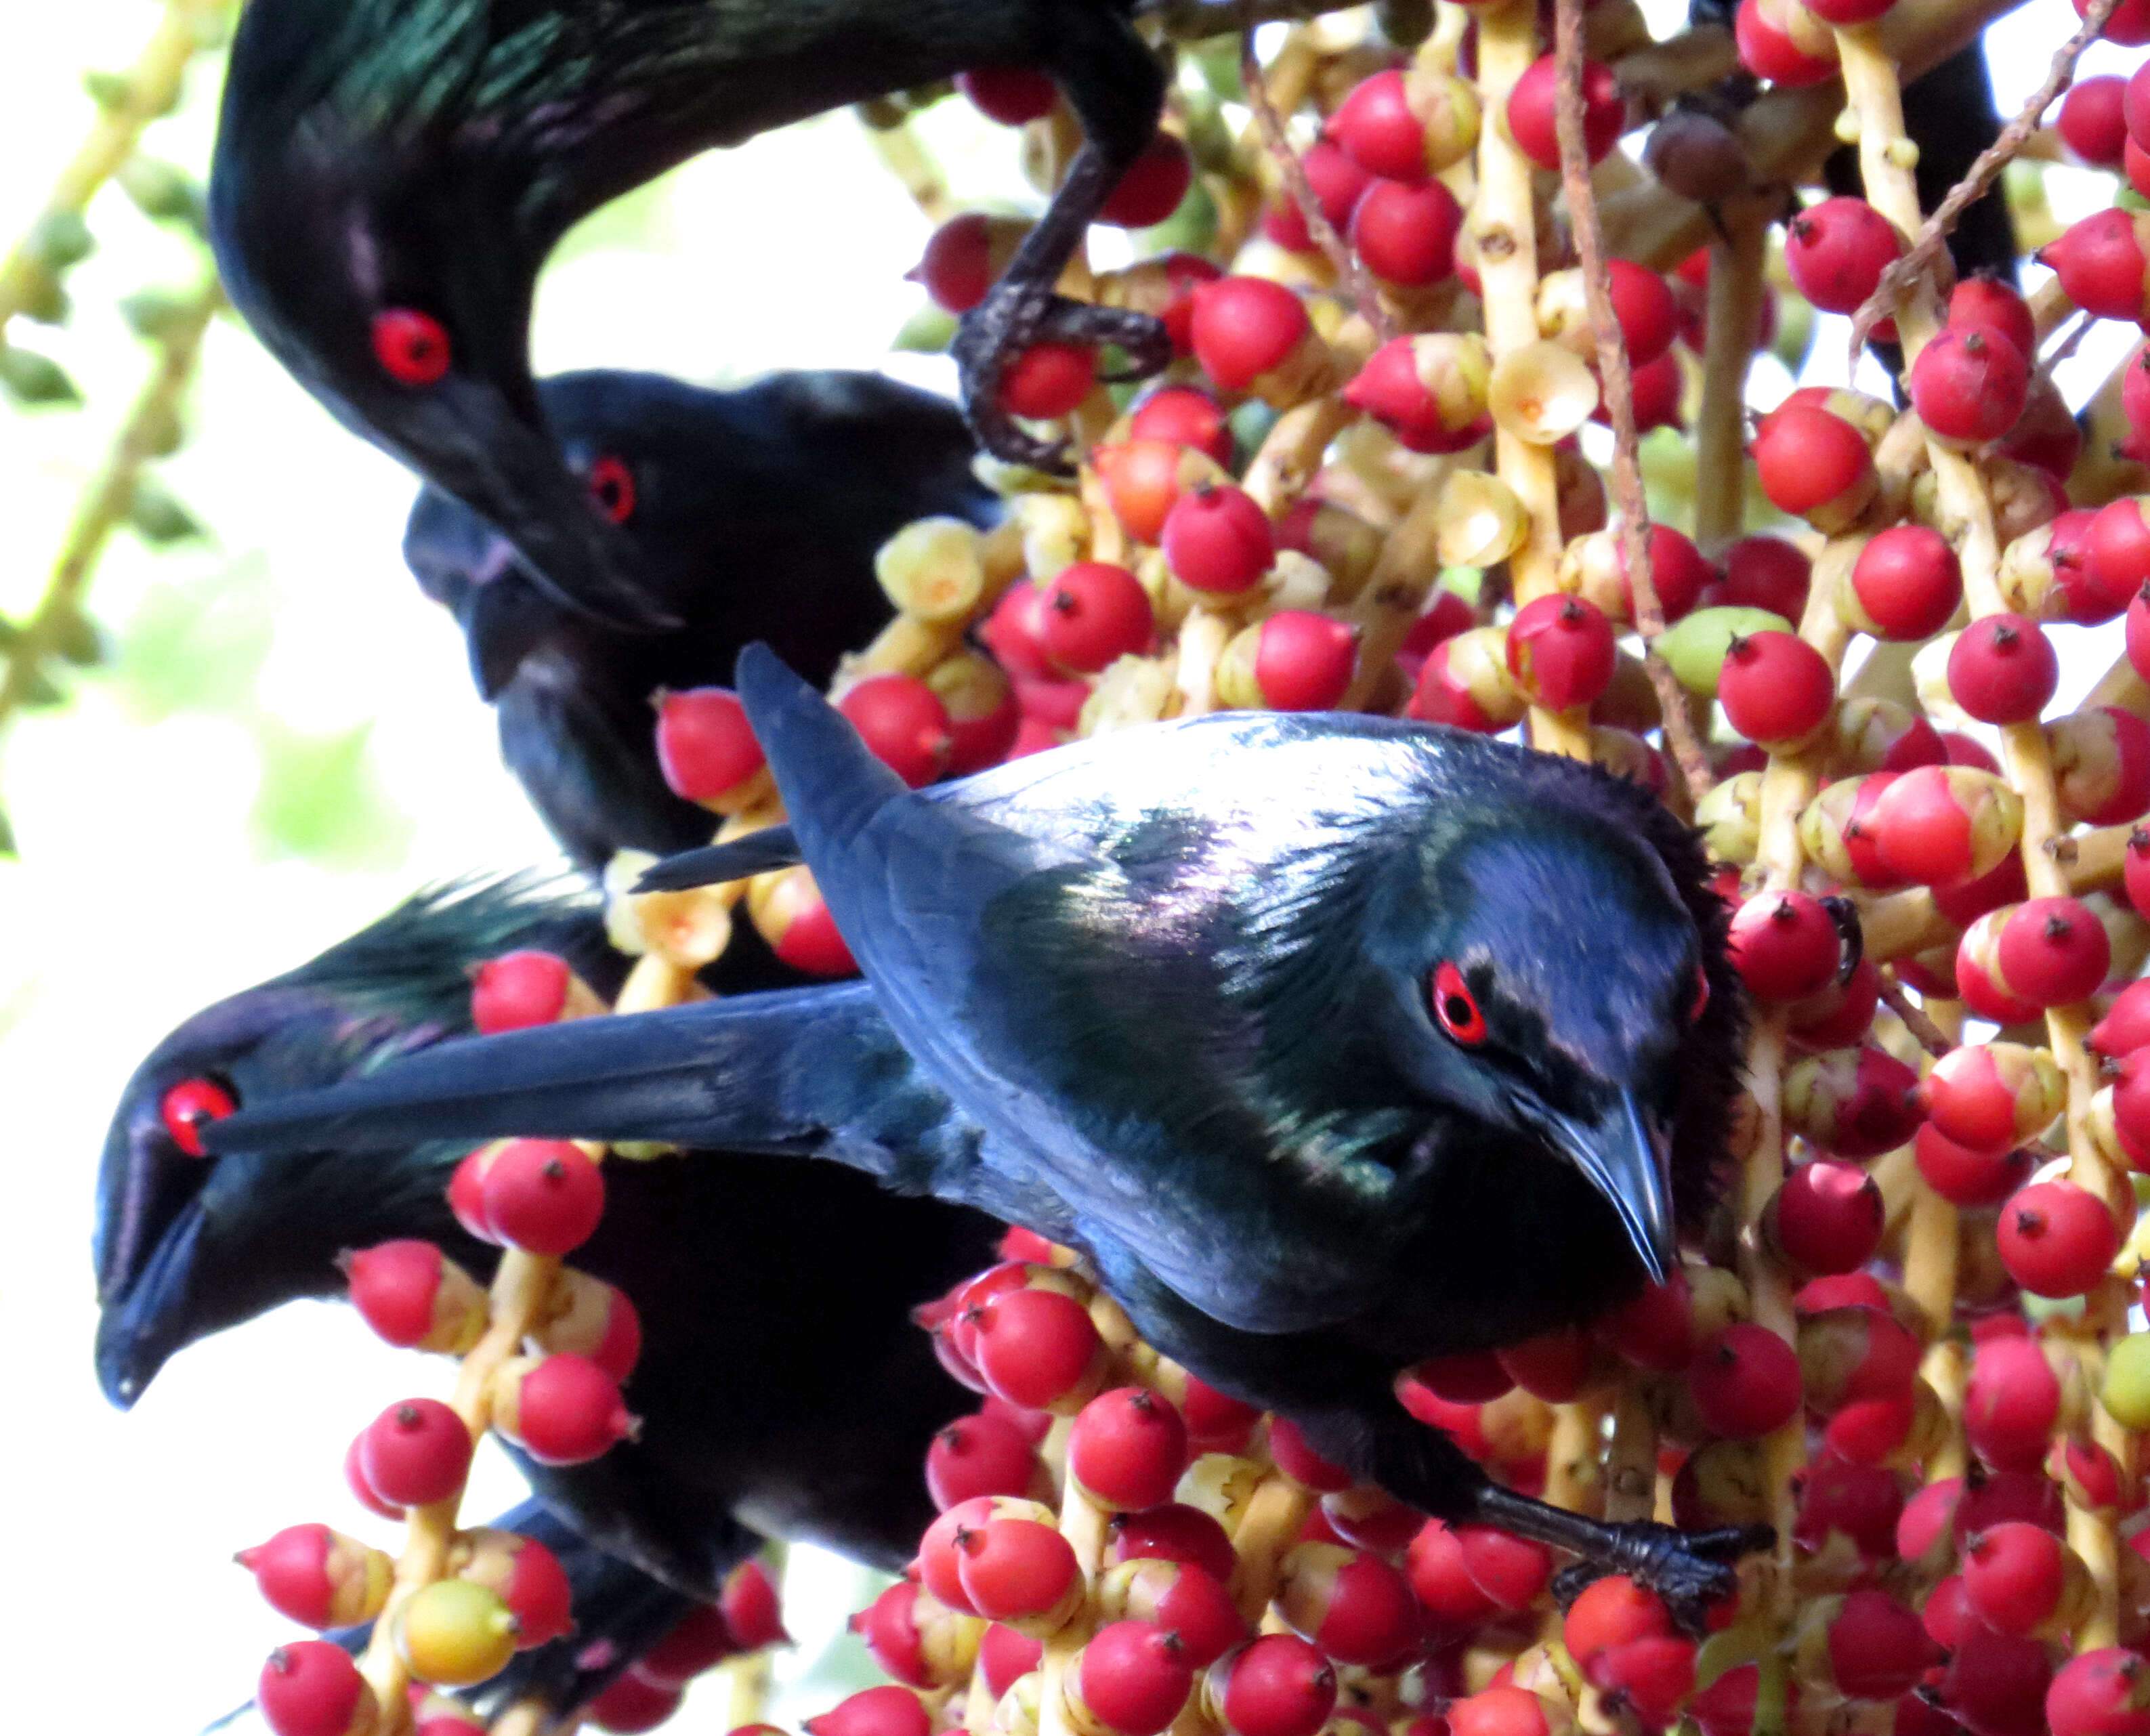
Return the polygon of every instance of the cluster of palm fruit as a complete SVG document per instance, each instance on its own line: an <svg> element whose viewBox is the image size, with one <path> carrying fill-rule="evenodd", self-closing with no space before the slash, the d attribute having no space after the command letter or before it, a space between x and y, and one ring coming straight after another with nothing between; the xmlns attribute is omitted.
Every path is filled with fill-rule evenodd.
<svg viewBox="0 0 2150 1736"><path fill-rule="evenodd" d="M1735 1178L1682 1272L1598 1325L1407 1372L1406 1402L1516 1488L1605 1516L1778 1527L1701 1635L1649 1592L1616 1577L1557 1601L1552 1556L1492 1531L1422 1520L1144 1346L1070 1254L1014 1231L1007 1261L920 1310L949 1369L986 1396L921 1467L944 1516L857 1628L893 1678L809 1723L818 1736L1158 1736L1158 1732L1517 1736L1695 1726L1713 1736L1796 1728L2112 1736L2149 1731L2150 1551L2137 1431L2150 1426L2150 1338L2134 1337L2136 1174L2150 1163L2150 503L2119 431L2150 443L2150 373L2137 352L2079 422L2041 371L2039 351L2070 311L2136 320L2150 313L2150 245L2132 209L2088 219L2047 249L2057 277L2028 300L1924 248L1893 60L1936 58L1933 21L1865 1L1743 0L1738 54L1781 94L1844 74L1867 190L1788 213L1758 184L1810 177L1776 108L1662 109L1673 90L1730 69L1702 34L1654 44L1628 0L1567 18L1584 52L1565 117L1548 17L1441 3L1407 52L1356 13L1292 29L1261 75L1267 152L1162 133L1107 214L1139 225L1178 209L1198 171L1216 225L1206 248L1067 276L1063 292L1161 315L1179 359L1138 395L1101 385L1093 352L1041 344L1010 370L1003 402L1068 438L1075 479L1003 469L1002 527L925 520L884 548L879 571L899 617L838 679L837 699L874 750L914 786L1100 731L1226 707L1390 711L1592 758L1646 783L1707 832L1755 1012ZM401 1563L314 1527L285 1533L254 1562L278 1608L320 1626L389 1614L367 1680L332 1646L279 1653L262 1686L279 1736L365 1736L408 1683L470 1686L567 1619L536 1544L454 1527L472 1431L493 1426L543 1461L594 1456L625 1428L632 1305L562 1265L603 1209L593 1151L521 1140L476 1153L451 1194L467 1229L510 1247L490 1296L422 1244L372 1250L352 1267L355 1299L392 1340L465 1357L453 1407L393 1406L354 1446L354 1481L413 1525ZM614 940L643 957L621 1007L679 1001L725 942L738 902L788 962L835 976L851 966L805 868L696 892L635 895L627 860L613 876ZM1866 315L1904 349L1910 408L1850 391L1800 390L1749 429L1743 392L1770 299L1769 223L1784 215L1782 270L1814 308ZM782 817L738 703L714 689L667 697L655 742L672 785L738 835ZM2072 97L2061 134L2083 161L2132 172L2150 134L2150 78ZM941 226L919 275L949 311L976 304L1023 225L974 214ZM520 955L479 984L481 1029L602 1011L556 961ZM1067 135L1049 83L987 68L965 83L1048 176ZM1654 426L1693 426L1693 525L1643 524L1635 439ZM1716 201L1711 245L1651 220L1648 179L1614 145L1646 119L1658 179ZM661 1722L682 1678L645 1661L591 1715L618 1732ZM775 1637L760 1579L723 1628L698 1662ZM2064 653L2112 664L2075 712L2048 718ZM435 1698L413 1703L426 1736L473 1718ZM2097 18L2116 40L2150 40L2133 2ZM1557 188L1595 184L1607 237ZM1749 536L1748 475L1782 521Z"/></svg>

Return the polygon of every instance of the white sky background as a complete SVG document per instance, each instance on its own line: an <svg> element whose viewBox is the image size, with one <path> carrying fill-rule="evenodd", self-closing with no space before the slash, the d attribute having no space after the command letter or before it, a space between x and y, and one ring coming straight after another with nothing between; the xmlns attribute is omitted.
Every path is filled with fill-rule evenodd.
<svg viewBox="0 0 2150 1736"><path fill-rule="evenodd" d="M406 859L386 872L345 873L257 860L244 825L258 769L237 724L189 717L142 729L93 681L68 710L17 728L1 779L25 860L0 866L0 1095L13 1123L0 1231L0 1345L6 1346L5 1466L12 1499L0 1582L0 1656L10 1667L10 1724L184 1736L244 1698L265 1650L295 1631L265 1607L229 1554L286 1524L317 1518L394 1545L344 1494L338 1468L347 1439L385 1404L413 1391L446 1393L449 1365L380 1347L345 1309L302 1305L182 1355L131 1415L104 1405L90 1369L94 1311L88 1254L94 1160L118 1090L139 1058L181 1017L341 938L428 878L545 860L550 846L496 761L491 720L470 689L459 635L416 591L396 554L412 484L396 466L335 427L235 326L220 323L209 341L191 446L167 470L174 487L223 540L209 550L153 559L122 537L98 577L96 613L123 623L151 583L214 584L234 565L266 570L277 625L260 697L288 724L325 734L372 719L380 772L414 823ZM540 371L610 363L718 381L778 366L875 366L919 297L904 280L927 229L842 115L696 163L677 179L658 244L583 254L548 278L537 322ZM143 354L115 337L114 295L175 276L184 256L109 194L93 216L104 249L73 275L81 331L47 341L89 391L86 412L28 416L0 409L0 608L18 617L35 598L83 480L139 382ZM79 69L126 65L154 22L144 0L76 0L11 9L0 109L0 236L18 234L90 118ZM2026 96L2075 22L2065 0L2038 0L1988 34L2003 114ZM931 129L966 192L1019 195L1012 139L946 103ZM825 1558L795 1567L794 1631L814 1649L856 1595L846 1570ZM198 162L208 120L199 104L151 143L160 154ZM520 1496L513 1476L493 1456L474 1484L472 1511L488 1516ZM689 1733L724 1728L715 1694L673 1727ZM945 364L899 358L896 371L945 386ZM2087 68L2126 71L2137 53L2098 50ZM1844 346L1825 334L1814 346L1819 370ZM1684 8L1653 0L1661 35ZM2111 182L2078 177L2087 210Z"/></svg>

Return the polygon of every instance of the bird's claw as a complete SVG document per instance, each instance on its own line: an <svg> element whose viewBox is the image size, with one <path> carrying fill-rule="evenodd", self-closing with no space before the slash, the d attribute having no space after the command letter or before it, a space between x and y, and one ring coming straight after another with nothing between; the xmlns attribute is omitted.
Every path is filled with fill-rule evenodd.
<svg viewBox="0 0 2150 1736"><path fill-rule="evenodd" d="M1552 1589L1563 1611L1594 1580L1608 1573L1622 1573L1663 1597L1678 1622L1690 1633L1701 1634L1708 1606L1732 1593L1737 1587L1734 1563L1744 1555L1772 1546L1775 1533L1767 1526L1735 1527L1693 1533L1653 1522L1631 1522L1605 1526L1606 1548L1597 1558L1577 1562L1555 1576Z"/></svg>
<svg viewBox="0 0 2150 1736"><path fill-rule="evenodd" d="M1129 367L1103 377L1114 381L1144 377L1162 370L1172 360L1172 341L1162 321L1148 314L1078 301L1003 280L983 301L964 315L951 351L959 369L964 413L981 445L1000 459L1057 474L1070 472L1065 443L1043 441L1022 430L999 402L1001 382L1009 361L1035 343L1047 341L1117 346L1129 356Z"/></svg>

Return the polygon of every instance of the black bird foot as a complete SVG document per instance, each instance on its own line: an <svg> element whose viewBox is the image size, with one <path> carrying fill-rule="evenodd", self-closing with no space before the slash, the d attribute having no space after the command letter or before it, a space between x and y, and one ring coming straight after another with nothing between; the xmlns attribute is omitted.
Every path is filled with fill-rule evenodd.
<svg viewBox="0 0 2150 1736"><path fill-rule="evenodd" d="M1744 1555L1773 1546L1775 1532L1767 1526L1729 1527L1703 1532L1688 1532L1653 1522L1630 1522L1591 1527L1597 1534L1598 1547L1556 1576L1551 1587L1563 1612L1590 1582L1609 1573L1622 1573L1662 1597L1681 1626L1693 1635L1703 1633L1707 1607L1736 1590L1734 1563Z"/></svg>
<svg viewBox="0 0 2150 1736"><path fill-rule="evenodd" d="M1005 276L983 302L964 316L951 350L961 374L963 411L981 445L997 457L1057 474L1070 472L1064 443L1042 441L1021 429L999 401L1001 384L1009 361L1032 344L1045 341L1118 346L1130 358L1128 368L1103 376L1111 381L1141 378L1161 371L1172 359L1171 341L1161 320L1146 314L1086 303L1037 290Z"/></svg>

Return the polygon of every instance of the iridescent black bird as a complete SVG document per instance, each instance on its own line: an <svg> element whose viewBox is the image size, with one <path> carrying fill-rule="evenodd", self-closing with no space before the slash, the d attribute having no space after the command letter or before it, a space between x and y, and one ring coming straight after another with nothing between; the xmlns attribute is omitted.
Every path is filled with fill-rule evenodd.
<svg viewBox="0 0 2150 1736"><path fill-rule="evenodd" d="M544 1504L605 1552L681 1594L710 1597L727 1570L770 1535L813 1541L885 1568L901 1567L932 1514L921 1469L933 1431L970 1406L907 1312L992 1260L998 1227L977 1214L929 1200L895 1199L850 1170L775 1158L700 1153L607 1166L607 1213L573 1264L628 1293L643 1321L643 1353L627 1389L643 1433L586 1466L524 1466ZM194 1154L223 1111L356 1077L469 1029L467 966L520 946L550 947L608 993L625 963L604 948L601 918L588 898L507 881L424 895L292 972L215 1004L179 1027L137 1070L113 1120L100 1169L95 1250L101 1311L96 1350L98 1380L114 1404L131 1406L169 1357L188 1345L295 1298L341 1295L338 1251L402 1236L429 1239L482 1278L498 1257L456 1226L443 1188L469 1141L323 1140L280 1158Z"/></svg>
<svg viewBox="0 0 2150 1736"><path fill-rule="evenodd" d="M1083 1249L1151 1341L1219 1387L1297 1419L1320 1452L1430 1513L1489 1522L1643 1576L1688 1601L1729 1583L1721 1556L1756 1539L1594 1523L1502 1491L1397 1403L1392 1378L1419 1358L1498 1345L1595 1316L1672 1262L1676 1221L1703 1211L1735 1082L1741 1012L1700 845L1642 790L1592 769L1457 733L1358 716L1220 715L1105 736L913 795L871 757L841 718L765 652L749 650L738 682L794 820L697 865L721 877L798 854L809 862L868 980L441 1047L355 1086L220 1122L209 1138L230 1150L295 1149L327 1136L507 1132L654 1137L835 1158L903 1190L964 1202Z"/></svg>
<svg viewBox="0 0 2150 1736"><path fill-rule="evenodd" d="M727 683L741 647L764 639L810 679L825 684L843 654L864 647L891 613L872 570L875 551L907 522L936 514L990 522L997 499L971 474L972 443L956 411L945 401L869 372L781 373L736 391L709 391L657 375L603 371L567 374L540 382L539 399L570 468L623 535L633 558L628 581L643 601L680 623L661 633L622 633L555 601L508 540L457 499L430 487L419 496L406 536L404 554L426 593L452 612L466 635L475 684L497 712L502 756L557 840L581 868L596 873L623 847L667 854L706 841L716 823L708 811L672 794L653 754L654 691Z"/></svg>
<svg viewBox="0 0 2150 1736"><path fill-rule="evenodd" d="M622 627L655 627L666 618L630 581L631 552L562 462L527 359L530 306L537 274L563 233L583 215L689 157L845 103L934 83L972 66L1035 66L1061 83L1087 138L1052 205L985 302L968 315L956 348L972 425L997 452L1035 461L1049 456L997 407L1002 360L1042 336L1120 344L1141 366L1163 366L1170 346L1154 319L1059 300L1052 287L1088 223L1154 131L1163 101L1163 73L1130 21L1136 0L253 0L241 17L232 50L209 191L211 235L230 296L265 345L332 412L508 534L544 583L563 599Z"/></svg>

